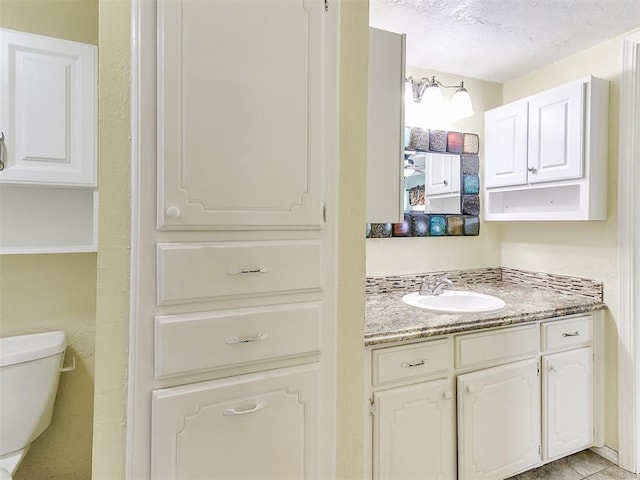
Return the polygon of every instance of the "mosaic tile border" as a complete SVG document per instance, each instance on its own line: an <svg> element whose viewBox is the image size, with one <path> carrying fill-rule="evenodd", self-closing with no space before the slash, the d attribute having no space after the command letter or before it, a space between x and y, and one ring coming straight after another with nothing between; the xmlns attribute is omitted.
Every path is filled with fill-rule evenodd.
<svg viewBox="0 0 640 480"><path fill-rule="evenodd" d="M420 287L422 280L425 276L440 276L444 274L457 286L478 283L492 283L501 282L525 286L539 290L547 290L574 296L579 295L603 302L603 286L602 282L576 277L521 270L504 267L443 271L436 271L417 274L376 277L366 277L365 294L377 294L397 292L408 292L415 291Z"/></svg>
<svg viewBox="0 0 640 480"><path fill-rule="evenodd" d="M515 284L526 285L532 288L543 290L552 290L563 294L580 295L598 300L603 302L603 286L602 282L581 278L537 272L506 268L502 268L502 281L506 283Z"/></svg>
<svg viewBox="0 0 640 480"><path fill-rule="evenodd" d="M479 138L478 134L449 131L426 129L406 126L404 134L405 148L405 155L410 155L416 152L444 152L460 155L460 178L461 182L460 203L460 214L443 214L405 213L403 223L366 224L366 238L426 237L461 236L478 236L480 231L480 208L479 151Z"/></svg>

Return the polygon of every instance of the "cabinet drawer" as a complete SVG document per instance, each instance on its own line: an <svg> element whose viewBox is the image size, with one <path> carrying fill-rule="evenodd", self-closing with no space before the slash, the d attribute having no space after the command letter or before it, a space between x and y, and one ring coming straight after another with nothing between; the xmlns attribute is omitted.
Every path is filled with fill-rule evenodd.
<svg viewBox="0 0 640 480"><path fill-rule="evenodd" d="M551 350L588 344L592 341L593 335L593 321L591 316L583 316L561 321L551 321L542 323L542 350Z"/></svg>
<svg viewBox="0 0 640 480"><path fill-rule="evenodd" d="M156 316L155 321L155 378L163 378L171 376L245 365L258 362L319 352L320 305L316 303L297 304L190 314Z"/></svg>
<svg viewBox="0 0 640 480"><path fill-rule="evenodd" d="M537 325L533 324L527 326L513 327L481 333L459 335L455 337L455 355L456 367L460 368L485 363L506 360L512 358L520 357L538 352L539 339Z"/></svg>
<svg viewBox="0 0 640 480"><path fill-rule="evenodd" d="M373 359L373 384L375 385L417 376L447 371L450 363L450 350L449 341L445 340L433 341L410 346L394 347L380 349L372 351Z"/></svg>
<svg viewBox="0 0 640 480"><path fill-rule="evenodd" d="M320 242L314 240L302 241L217 242L197 243L161 243L157 245L158 282L157 291L159 305L176 304L211 300L227 297L247 297L257 295L274 294L298 291L320 290L321 280L321 257Z"/></svg>

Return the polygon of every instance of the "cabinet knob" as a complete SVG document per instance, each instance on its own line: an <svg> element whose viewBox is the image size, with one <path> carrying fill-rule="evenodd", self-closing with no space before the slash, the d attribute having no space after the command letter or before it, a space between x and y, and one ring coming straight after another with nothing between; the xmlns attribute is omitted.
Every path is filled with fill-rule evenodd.
<svg viewBox="0 0 640 480"><path fill-rule="evenodd" d="M552 365L550 365L549 368L550 371L553 372L557 372L558 370L558 368L556 366Z"/></svg>
<svg viewBox="0 0 640 480"><path fill-rule="evenodd" d="M451 391L446 391L443 393L443 397L448 400L449 400L453 398L453 395Z"/></svg>
<svg viewBox="0 0 640 480"><path fill-rule="evenodd" d="M536 174L538 170L535 167L531 166L527 168L527 170L532 173Z"/></svg>
<svg viewBox="0 0 640 480"><path fill-rule="evenodd" d="M466 390L469 394L473 394L476 393L477 389L475 386L468 386L467 385Z"/></svg>
<svg viewBox="0 0 640 480"><path fill-rule="evenodd" d="M171 206L166 209L166 215L171 218L177 218L181 215L181 211L178 207L174 206Z"/></svg>

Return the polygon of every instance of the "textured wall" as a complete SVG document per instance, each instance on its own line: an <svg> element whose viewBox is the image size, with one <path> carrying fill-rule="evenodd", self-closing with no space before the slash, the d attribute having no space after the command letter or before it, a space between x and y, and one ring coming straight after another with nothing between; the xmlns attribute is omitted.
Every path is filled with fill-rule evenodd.
<svg viewBox="0 0 640 480"><path fill-rule="evenodd" d="M606 445L617 451L617 333L615 321L618 313L617 290L617 231L618 225L617 204L619 90L619 80L622 64L622 41L620 36L504 84L504 101L508 102L589 75L610 80L609 110L608 201L608 217L606 221L577 222L522 222L506 223L502 225L502 266L590 278L602 281L604 285L604 299L609 308L606 320L607 419Z"/></svg>
<svg viewBox="0 0 640 480"><path fill-rule="evenodd" d="M130 224L130 60L130 33L131 3L126 0L100 0L99 30L100 72L99 124L100 128L99 154L101 159L99 173L100 202L97 274L96 367L94 432L93 479L115 480L125 478L125 444L129 314Z"/></svg>
<svg viewBox="0 0 640 480"><path fill-rule="evenodd" d="M365 270L364 247L366 160L367 79L368 70L368 2L348 0L341 3L340 99L340 145L338 247L338 327L337 332L338 346L336 479L361 479L363 474L364 416L364 358L363 354L364 318L364 284Z"/></svg>
<svg viewBox="0 0 640 480"><path fill-rule="evenodd" d="M68 352L76 358L76 370L61 375L52 425L35 441L15 476L15 480L66 479L85 479L91 476L91 447L93 403L96 272L96 255L92 254L0 255L0 336L16 335L51 330L65 330L69 346ZM94 44L97 44L97 0L59 1L55 0L0 0L0 27Z"/></svg>

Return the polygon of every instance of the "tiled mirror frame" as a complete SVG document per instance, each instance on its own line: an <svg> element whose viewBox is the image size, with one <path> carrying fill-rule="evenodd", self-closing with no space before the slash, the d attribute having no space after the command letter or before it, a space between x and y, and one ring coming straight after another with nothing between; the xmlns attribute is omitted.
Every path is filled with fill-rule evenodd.
<svg viewBox="0 0 640 480"><path fill-rule="evenodd" d="M461 236L479 236L480 222L479 218L480 206L479 155L479 139L478 134L439 130L432 130L413 127L405 127L405 149L412 153L416 151L461 154L461 214L439 214L405 213L403 223L374 223L366 225L366 238L422 237Z"/></svg>

